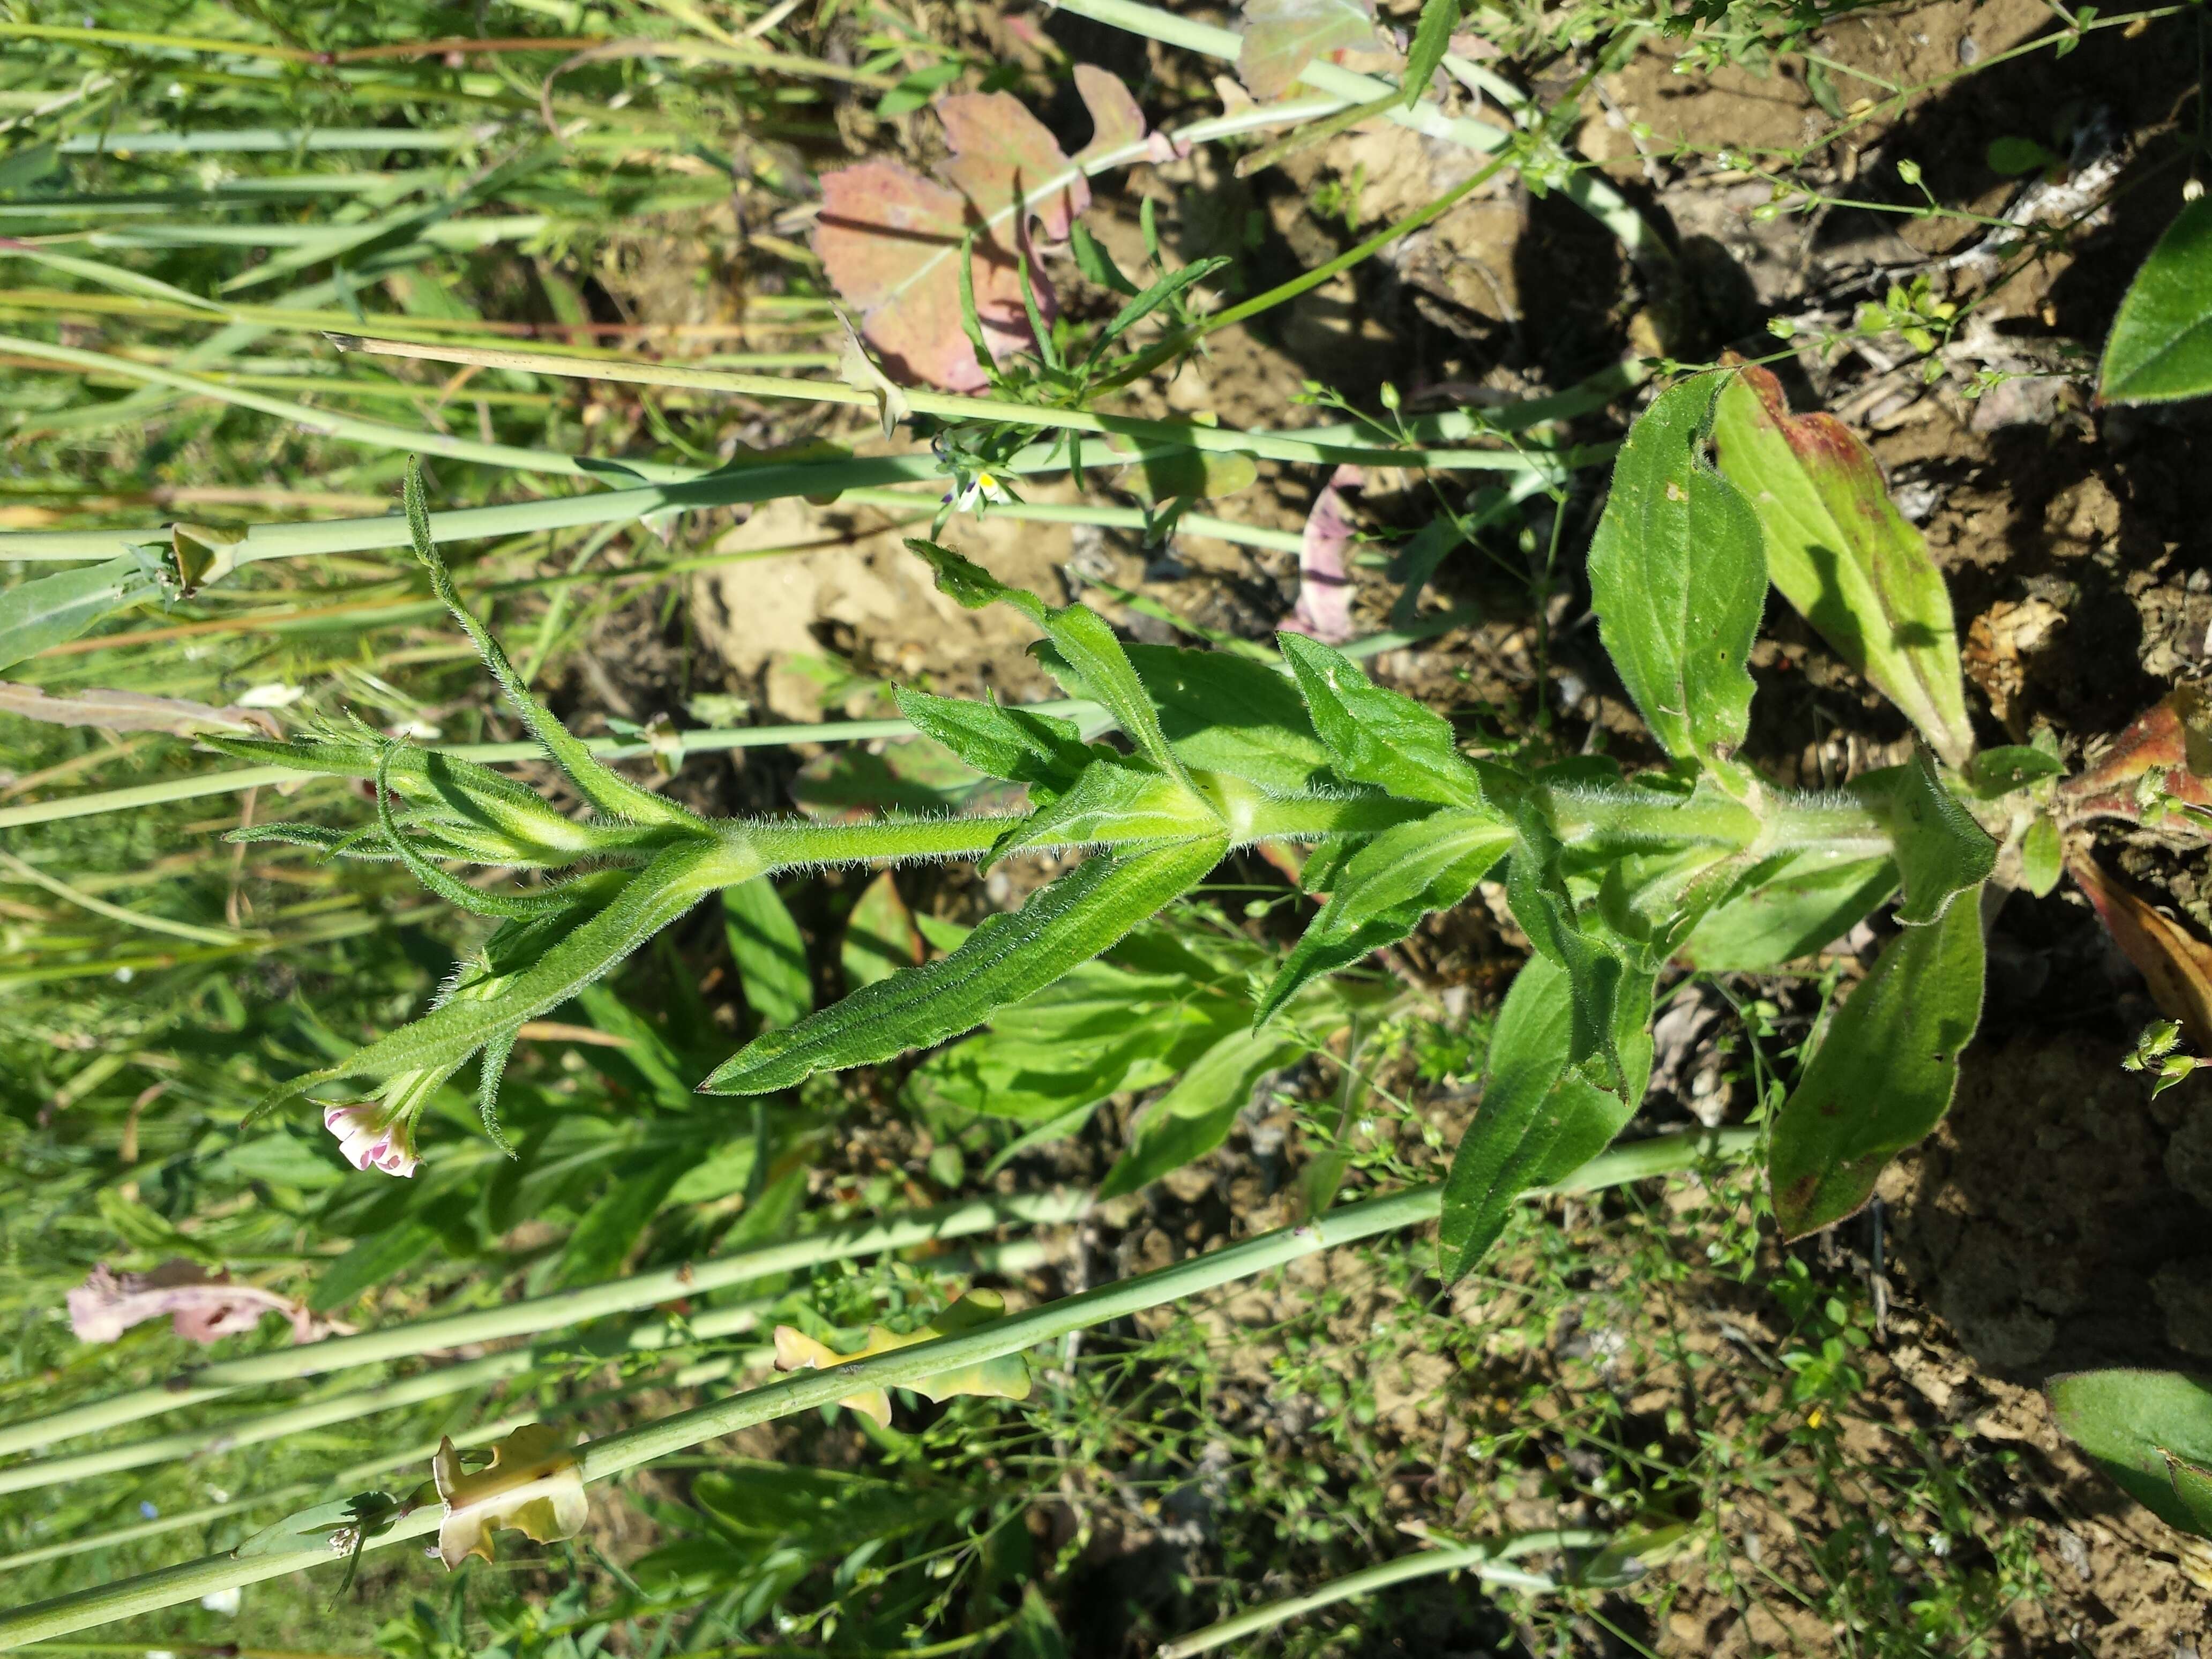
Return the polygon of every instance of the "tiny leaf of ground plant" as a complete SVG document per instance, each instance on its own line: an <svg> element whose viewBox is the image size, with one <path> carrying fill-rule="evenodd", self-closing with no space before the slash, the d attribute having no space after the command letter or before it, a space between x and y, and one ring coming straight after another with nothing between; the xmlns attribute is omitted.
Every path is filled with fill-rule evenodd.
<svg viewBox="0 0 2212 1659"><path fill-rule="evenodd" d="M1754 687L1746 665L1763 608L1767 578L1759 522L1740 490L1711 466L1702 453L1719 386L1709 377L1686 381L1662 394L1634 424L1616 459L1609 495L1589 555L1589 573L1603 643L1653 734L1676 757L1724 761L1743 740Z"/></svg>
<svg viewBox="0 0 2212 1659"><path fill-rule="evenodd" d="M1961 767L1973 750L1950 595L1918 532L1894 507L1872 453L1843 422L1823 412L1792 416L1778 380L1763 368L1747 366L1725 386L1716 408L1713 432L1719 470L1747 495L1765 533L1768 574L1775 586L1846 660L1904 712L1948 764Z"/></svg>
<svg viewBox="0 0 2212 1659"><path fill-rule="evenodd" d="M1591 1084L1570 1069L1574 1004L1565 969L1539 956L1524 965L1505 999L1494 1029L1480 1107L1455 1154L1444 1188L1439 1235L1439 1274L1449 1285L1471 1270L1500 1236L1511 1206L1521 1194L1569 1174L1605 1148L1633 1112L1633 1104Z"/></svg>
<svg viewBox="0 0 2212 1659"><path fill-rule="evenodd" d="M2099 396L2103 402L2132 404L2173 401L2212 393L2212 198L2186 203L2140 269L2118 307L2100 367Z"/></svg>
<svg viewBox="0 0 2212 1659"><path fill-rule="evenodd" d="M1774 1211L1786 1238L1802 1237L1853 1215L1866 1204L1887 1160L1930 1132L1947 1111L1956 1085L1959 1057L1978 1024L1983 996L1984 948L1977 904L1955 903L1933 925L1906 929L1886 947L1873 969L1848 996L1774 1122L1770 1170Z"/></svg>
<svg viewBox="0 0 2212 1659"><path fill-rule="evenodd" d="M2212 1380L2171 1371L2115 1369L2062 1375L2046 1385L2052 1411L2059 1428L2092 1457L2117 1485L2170 1525L2200 1536L2212 1537Z"/></svg>

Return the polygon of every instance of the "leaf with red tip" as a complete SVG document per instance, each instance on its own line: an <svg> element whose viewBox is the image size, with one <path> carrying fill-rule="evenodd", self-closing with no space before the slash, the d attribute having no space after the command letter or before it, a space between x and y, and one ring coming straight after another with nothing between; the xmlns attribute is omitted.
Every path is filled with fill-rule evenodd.
<svg viewBox="0 0 2212 1659"><path fill-rule="evenodd" d="M1237 66L1239 77L1255 100L1272 100L1291 90L1304 70L1316 59L1340 50L1380 46L1371 0L1245 0L1243 9L1245 27Z"/></svg>

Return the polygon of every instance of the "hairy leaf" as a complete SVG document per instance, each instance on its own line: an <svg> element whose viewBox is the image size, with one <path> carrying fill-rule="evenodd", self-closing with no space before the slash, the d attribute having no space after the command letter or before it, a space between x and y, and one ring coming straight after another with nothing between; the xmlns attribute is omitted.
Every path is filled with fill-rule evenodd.
<svg viewBox="0 0 2212 1659"><path fill-rule="evenodd" d="M1897 773L1886 804L1905 891L1897 918L1906 926L1925 925L1943 915L1956 896L1978 886L1995 868L1996 842L1943 783L1932 758L1923 750Z"/></svg>
<svg viewBox="0 0 2212 1659"><path fill-rule="evenodd" d="M725 890L721 896L727 941L748 1005L763 1028L790 1025L803 1018L813 1007L813 994L804 940L797 925L770 881L764 875Z"/></svg>
<svg viewBox="0 0 2212 1659"><path fill-rule="evenodd" d="M1744 739L1754 686L1746 665L1763 609L1767 575L1759 521L1740 490L1711 465L1703 453L1719 387L1712 379L1698 377L1662 393L1637 421L1618 454L1607 503L1589 554L1589 574L1603 643L1649 727L1672 755L1725 763Z"/></svg>
<svg viewBox="0 0 2212 1659"><path fill-rule="evenodd" d="M1030 897L1020 910L988 918L951 955L868 987L787 1030L763 1034L718 1069L702 1086L708 1092L757 1094L793 1086L815 1073L882 1060L972 1029L1003 1006L1031 994L1071 968L1096 956L1209 872L1225 850L1224 840L1212 836L1126 856L1096 855Z"/></svg>
<svg viewBox="0 0 2212 1659"><path fill-rule="evenodd" d="M1680 952L1698 969L1710 972L1762 970L1810 954L1846 933L1896 890L1899 879L1894 863L1886 856L1836 864L1807 854L1791 854L1760 867L1738 894L1721 902L1700 920Z"/></svg>
<svg viewBox="0 0 2212 1659"><path fill-rule="evenodd" d="M1262 1033L1241 1029L1224 1035L1194 1062L1172 1088L1147 1108L1127 1151L1108 1174L1097 1194L1102 1200L1137 1190L1218 1147L1227 1137L1261 1079L1304 1053L1304 1044L1281 1033Z"/></svg>
<svg viewBox="0 0 2212 1659"><path fill-rule="evenodd" d="M2212 1537L2212 1379L2172 1371L2115 1369L2060 1375L2045 1385L2057 1425L2094 1460L2116 1485L2170 1525L2198 1536Z"/></svg>
<svg viewBox="0 0 2212 1659"><path fill-rule="evenodd" d="M973 1291L962 1297L927 1323L910 1332L895 1333L880 1325L869 1326L866 1343L856 1350L842 1352L789 1326L779 1325L775 1331L775 1362L778 1370L832 1369L851 1361L866 1358L941 1338L967 1334L1004 1316L1004 1298L995 1291ZM1025 1358L1017 1352L953 1370L904 1385L935 1402L966 1395L1023 1401L1030 1395L1030 1382ZM867 1414L887 1428L891 1421L888 1392L878 1386L841 1400L839 1405Z"/></svg>
<svg viewBox="0 0 2212 1659"><path fill-rule="evenodd" d="M1237 65L1238 76L1255 100L1276 99L1291 89L1304 70L1316 58L1340 50L1376 45L1378 40L1371 0L1243 0L1243 36Z"/></svg>
<svg viewBox="0 0 2212 1659"><path fill-rule="evenodd" d="M1164 738L1187 766L1249 780L1280 794L1301 793L1327 775L1332 762L1291 678L1266 664L1232 653L1139 644L1124 647L1140 682L1157 710Z"/></svg>
<svg viewBox="0 0 2212 1659"><path fill-rule="evenodd" d="M160 598L161 587L149 561L130 553L102 563L82 565L21 582L0 593L0 670L82 635L107 617Z"/></svg>
<svg viewBox="0 0 2212 1659"><path fill-rule="evenodd" d="M1776 587L1844 659L1903 711L1949 766L1962 767L1975 744L1965 704L1958 641L1949 594L1919 535L1892 503L1874 456L1850 430L1826 412L1792 417L1778 380L1763 368L1747 366L1724 386L1716 409L1713 432L1719 470L1748 497L1765 533L1768 574Z"/></svg>
<svg viewBox="0 0 2212 1659"><path fill-rule="evenodd" d="M1525 1191L1565 1176L1603 1150L1633 1113L1633 1103L1595 1086L1571 1068L1575 999L1565 969L1540 956L1524 965L1504 1000L1493 1033L1480 1105L1456 1151L1445 1183L1439 1232L1439 1275L1449 1284L1465 1275L1496 1242L1514 1201Z"/></svg>
<svg viewBox="0 0 2212 1659"><path fill-rule="evenodd" d="M1977 905L1955 903L1936 922L1905 930L1887 945L1873 969L1846 999L1774 1121L1770 1170L1774 1210L1785 1237L1799 1237L1845 1218L1864 1206L1887 1159L1927 1135L1948 1110L1956 1084L1959 1057L1978 1023L1983 994L1984 949Z"/></svg>
<svg viewBox="0 0 2212 1659"><path fill-rule="evenodd" d="M1144 766L1121 761L1099 761L1085 769L1069 790L1005 836L993 850L993 861L1022 849L1140 844L1219 833L1222 819L1212 804L1182 782Z"/></svg>
<svg viewBox="0 0 2212 1659"><path fill-rule="evenodd" d="M1458 904L1513 844L1514 831L1490 812L1454 808L1384 830L1350 855L1334 881L1328 902L1311 922L1257 1006L1255 1023L1272 1018L1304 986L1407 935L1426 914Z"/></svg>
<svg viewBox="0 0 2212 1659"><path fill-rule="evenodd" d="M1460 0L1425 0L1408 53L1407 64L1402 80L1404 105L1409 109L1418 103L1449 49L1450 39L1461 19Z"/></svg>
<svg viewBox="0 0 2212 1659"><path fill-rule="evenodd" d="M1334 769L1348 781L1374 785L1401 797L1456 806L1478 806L1483 799L1480 780L1474 769L1460 753L1449 722L1401 693L1375 686L1353 662L1328 646L1300 634L1279 633L1278 641L1292 670L1317 735L1330 751Z"/></svg>
<svg viewBox="0 0 2212 1659"><path fill-rule="evenodd" d="M1073 721L988 701L949 699L902 686L893 690L900 712L924 734L945 746L963 762L991 777L1063 791L1103 752L1085 743Z"/></svg>
<svg viewBox="0 0 2212 1659"><path fill-rule="evenodd" d="M1640 1099L1650 1072L1651 1045L1647 1031L1651 975L1632 969L1621 941L1607 937L1600 921L1580 915L1561 872L1561 847L1535 800L1523 800L1516 815L1516 840L1507 876L1508 905L1539 954L1565 971L1570 1007L1568 1065L1578 1066L1595 1057L1601 1061L1600 1085L1620 1096L1631 1108Z"/></svg>
<svg viewBox="0 0 2212 1659"><path fill-rule="evenodd" d="M2138 270L2118 310L2100 368L2099 397L2105 403L2138 404L2172 401L2212 393L2212 199L2201 198L2186 204Z"/></svg>

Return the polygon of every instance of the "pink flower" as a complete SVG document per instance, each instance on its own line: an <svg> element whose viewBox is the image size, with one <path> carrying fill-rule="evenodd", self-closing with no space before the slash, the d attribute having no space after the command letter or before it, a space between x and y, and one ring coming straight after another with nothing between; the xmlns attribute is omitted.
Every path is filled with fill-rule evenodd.
<svg viewBox="0 0 2212 1659"><path fill-rule="evenodd" d="M412 1112L383 1101L372 1100L325 1107L325 1127L339 1139L342 1155L364 1172L373 1167L394 1176L410 1177L419 1165L412 1141Z"/></svg>

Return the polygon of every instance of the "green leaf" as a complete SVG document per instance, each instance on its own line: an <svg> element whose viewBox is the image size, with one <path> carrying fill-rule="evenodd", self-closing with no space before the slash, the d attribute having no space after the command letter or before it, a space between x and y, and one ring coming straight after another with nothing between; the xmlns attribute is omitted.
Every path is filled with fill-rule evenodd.
<svg viewBox="0 0 2212 1659"><path fill-rule="evenodd" d="M1139 291L1135 283L1121 272L1109 253L1079 220L1070 227L1070 252L1080 273L1094 284L1125 296L1135 296Z"/></svg>
<svg viewBox="0 0 2212 1659"><path fill-rule="evenodd" d="M1164 735L1187 766L1247 779L1283 794L1301 792L1328 771L1333 755L1317 735L1292 680L1270 665L1237 654L1165 646L1132 645L1127 654L1158 714Z"/></svg>
<svg viewBox="0 0 2212 1659"><path fill-rule="evenodd" d="M1746 665L1763 609L1767 577L1760 523L1743 494L1706 460L1704 452L1721 385L1701 376L1662 393L1636 422L1616 459L1607 501L1589 554L1588 568L1602 641L1648 726L1670 755L1724 763L1743 740L1754 687Z"/></svg>
<svg viewBox="0 0 2212 1659"><path fill-rule="evenodd" d="M1306 704L1315 732L1330 752L1334 770L1348 781L1373 785L1402 797L1460 807L1480 805L1483 794L1475 769L1460 753L1450 723L1405 695L1374 685L1352 660L1330 647L1304 635L1285 632L1277 637Z"/></svg>
<svg viewBox="0 0 2212 1659"><path fill-rule="evenodd" d="M368 1291L394 1280L440 1243L439 1231L425 1220L405 1218L360 1240L319 1274L307 1298L310 1310L323 1314L346 1306Z"/></svg>
<svg viewBox="0 0 2212 1659"><path fill-rule="evenodd" d="M1409 109L1418 104L1449 48L1450 39L1462 15L1459 0L1425 0L1413 35L1402 81L1404 106Z"/></svg>
<svg viewBox="0 0 2212 1659"><path fill-rule="evenodd" d="M107 617L160 598L161 586L147 560L128 554L102 563L83 565L21 582L0 593L0 670L81 636Z"/></svg>
<svg viewBox="0 0 2212 1659"><path fill-rule="evenodd" d="M1378 40L1371 0L1242 0L1244 26L1237 65L1238 76L1255 100L1270 100L1291 90L1308 65L1335 51L1370 46Z"/></svg>
<svg viewBox="0 0 2212 1659"><path fill-rule="evenodd" d="M764 875L726 890L721 894L727 941L748 1005L763 1029L794 1024L812 1010L813 992L804 940L798 927L771 882Z"/></svg>
<svg viewBox="0 0 2212 1659"><path fill-rule="evenodd" d="M1887 945L1873 969L1846 999L1774 1121L1770 1170L1774 1210L1785 1237L1801 1237L1849 1217L1868 1202L1884 1164L1930 1132L1948 1109L1957 1080L1958 1059L1978 1023L1983 994L1984 949L1977 905L1954 904L1938 921L1905 931Z"/></svg>
<svg viewBox="0 0 2212 1659"><path fill-rule="evenodd" d="M1540 956L1565 969L1570 994L1568 1065L1579 1066L1594 1056L1602 1059L1601 1085L1632 1106L1641 1097L1650 1071L1651 1044L1646 1031L1652 975L1632 971L1620 940L1607 937L1601 920L1579 915L1560 869L1563 850L1535 800L1524 800L1516 815L1517 835L1506 882L1510 908Z"/></svg>
<svg viewBox="0 0 2212 1659"><path fill-rule="evenodd" d="M2013 177L2041 171L2061 165L2063 161L2045 144L2020 135L2003 135L1990 141L1985 149L1985 159L1990 168L2002 176Z"/></svg>
<svg viewBox="0 0 2212 1659"><path fill-rule="evenodd" d="M993 603L1006 603L1022 611L1046 632L1060 659L1076 677L1082 690L1074 693L1099 701L1141 755L1170 775L1182 779L1182 768L1170 749L1152 704L1119 640L1103 618L1080 603L1053 609L1035 595L1012 587L954 550L930 541L908 538L905 545L933 567L939 590L968 609L978 609Z"/></svg>
<svg viewBox="0 0 2212 1659"><path fill-rule="evenodd" d="M1102 1200L1134 1191L1215 1149L1224 1140L1261 1077L1304 1052L1304 1043L1280 1034L1238 1030L1225 1035L1196 1060L1176 1085L1147 1109L1126 1152L1111 1170L1097 1192Z"/></svg>
<svg viewBox="0 0 2212 1659"><path fill-rule="evenodd" d="M615 1274L678 1182L700 1159L696 1146L686 1146L623 1170L612 1187L595 1199L569 1236L555 1274L556 1283L565 1285L599 1281Z"/></svg>
<svg viewBox="0 0 2212 1659"><path fill-rule="evenodd" d="M2066 769L2066 763L2046 749L2037 749L2023 743L2008 744L2001 749L1985 749L1966 763L1966 780L1984 800L1993 800L2059 775Z"/></svg>
<svg viewBox="0 0 2212 1659"><path fill-rule="evenodd" d="M1943 783L1932 757L1923 750L1904 767L1884 775L1895 778L1886 805L1905 892L1897 919L1909 927L1931 923L1944 915L1957 895L1978 886L1993 870L1998 845Z"/></svg>
<svg viewBox="0 0 2212 1659"><path fill-rule="evenodd" d="M1575 1001L1564 969L1540 956L1523 967L1504 1000L1492 1036L1480 1109L1456 1150L1445 1183L1439 1232L1439 1275L1449 1284L1465 1275L1494 1244L1519 1194L1569 1174L1603 1150L1634 1112L1632 1103L1596 1087L1571 1068Z"/></svg>
<svg viewBox="0 0 2212 1659"><path fill-rule="evenodd" d="M1146 317L1194 283L1205 280L1236 262L1226 255L1201 258L1164 276L1129 301L1106 324L1091 351L1094 357Z"/></svg>
<svg viewBox="0 0 2212 1659"><path fill-rule="evenodd" d="M1738 893L1718 904L1697 924L1680 953L1705 972L1758 971L1811 954L1848 932L1895 890L1899 879L1893 861L1883 856L1834 865L1816 854L1789 854L1759 868Z"/></svg>
<svg viewBox="0 0 2212 1659"><path fill-rule="evenodd" d="M1458 904L1513 844L1514 831L1489 811L1449 808L1422 820L1387 829L1352 854L1335 878L1328 901L1310 925L1257 1006L1255 1024L1271 1019L1304 987L1322 975L1339 970L1409 933L1425 915Z"/></svg>
<svg viewBox="0 0 2212 1659"><path fill-rule="evenodd" d="M893 689L900 712L922 732L944 746L968 765L992 777L1062 791L1103 751L1085 743L1073 721L988 701L943 698L908 688Z"/></svg>
<svg viewBox="0 0 2212 1659"><path fill-rule="evenodd" d="M2212 198L2186 203L2136 274L2118 310L2100 370L2099 397L2105 403L2139 404L2179 400L2212 393Z"/></svg>
<svg viewBox="0 0 2212 1659"><path fill-rule="evenodd" d="M972 1029L1000 1008L1033 994L1074 966L1098 954L1209 872L1225 851L1225 840L1211 836L1124 856L1096 855L1031 896L1018 912L991 916L951 955L865 988L793 1026L757 1037L701 1085L708 1092L757 1094L793 1086L813 1073L879 1061Z"/></svg>
<svg viewBox="0 0 2212 1659"><path fill-rule="evenodd" d="M1005 836L992 851L992 861L1026 848L1060 848L1178 841L1219 833L1222 821L1214 805L1180 781L1131 761L1102 760L1087 768L1069 790Z"/></svg>
<svg viewBox="0 0 2212 1659"><path fill-rule="evenodd" d="M2063 1375L2050 1380L2047 1390L2056 1423L2130 1497L2179 1530L2212 1538L2212 1379L2161 1370L2116 1369Z"/></svg>
<svg viewBox="0 0 2212 1659"><path fill-rule="evenodd" d="M2033 821L2023 834L2020 848L2022 879L2028 890L2038 897L2047 896L2055 887L2063 872L2064 855L2063 836L2054 818L2042 815Z"/></svg>
<svg viewBox="0 0 2212 1659"><path fill-rule="evenodd" d="M916 967L926 958L927 947L889 871L883 872L865 889L850 915L840 952L848 988L854 990L885 980L902 970Z"/></svg>
<svg viewBox="0 0 2212 1659"><path fill-rule="evenodd" d="M1719 470L1748 497L1765 534L1768 573L1775 586L1840 655L1903 711L1948 765L1962 767L1975 746L1964 698L1958 642L1949 593L1917 531L1896 511L1873 455L1851 431L1826 412L1792 417L1778 380L1753 365L1740 370L1719 394L1713 430Z"/></svg>

